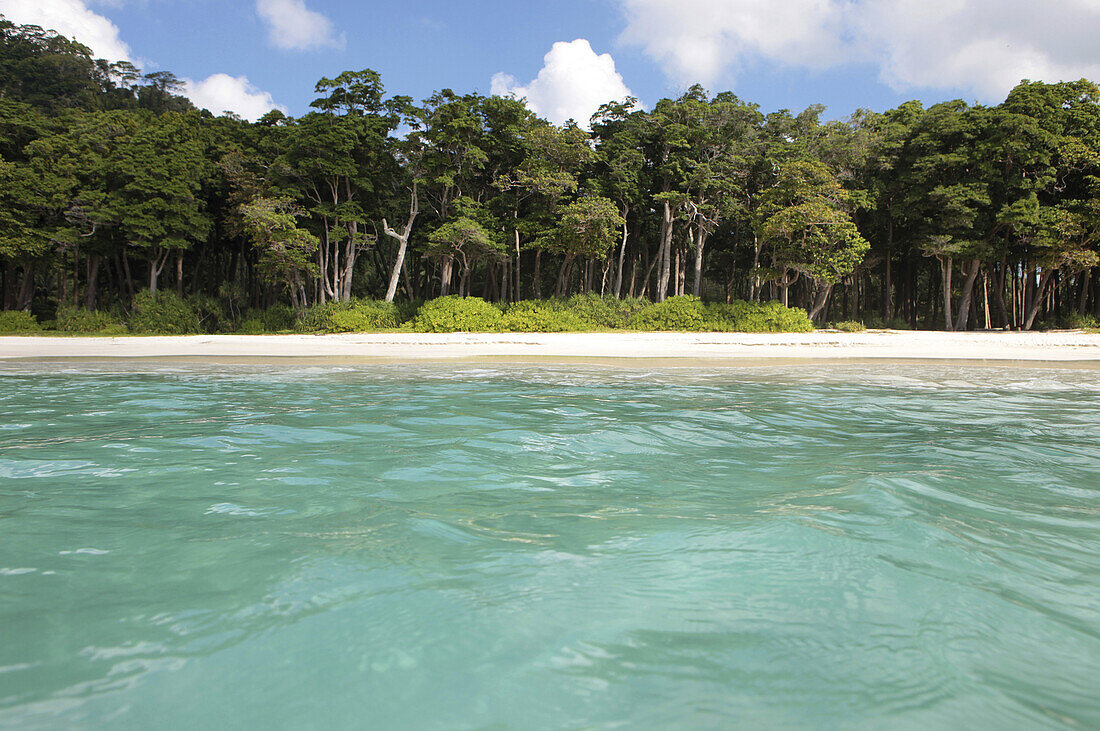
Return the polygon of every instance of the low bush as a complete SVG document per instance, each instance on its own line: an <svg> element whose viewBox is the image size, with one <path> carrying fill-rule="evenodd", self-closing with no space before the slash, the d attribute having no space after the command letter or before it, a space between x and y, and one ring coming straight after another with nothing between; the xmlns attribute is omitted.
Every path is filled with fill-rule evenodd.
<svg viewBox="0 0 1100 731"><path fill-rule="evenodd" d="M908 321L901 317L894 317L887 323L888 329L899 330L911 330L912 326Z"/></svg>
<svg viewBox="0 0 1100 731"><path fill-rule="evenodd" d="M1071 313L1064 318L1064 325L1070 329L1082 329L1088 331L1093 331L1100 328L1100 321L1094 315L1083 315L1076 313Z"/></svg>
<svg viewBox="0 0 1100 731"><path fill-rule="evenodd" d="M236 331L241 334L259 334L285 332L295 329L297 318L295 311L291 307L284 305L275 305L266 309L252 309L247 311Z"/></svg>
<svg viewBox="0 0 1100 731"><path fill-rule="evenodd" d="M833 328L842 332L854 333L866 331L866 327L862 322L854 321L842 321L834 324Z"/></svg>
<svg viewBox="0 0 1100 731"><path fill-rule="evenodd" d="M396 308L397 316L400 328L405 329L413 327L418 310L424 304L423 300L405 300L394 303Z"/></svg>
<svg viewBox="0 0 1100 731"><path fill-rule="evenodd" d="M297 329L302 332L327 333L358 332L366 332L398 328L401 323L400 311L394 303L381 301L365 300L334 301L312 307L303 312L298 318Z"/></svg>
<svg viewBox="0 0 1100 731"><path fill-rule="evenodd" d="M127 327L119 318L110 312L93 310L67 305L59 308L56 315L55 329L62 332L79 333L120 334L127 332Z"/></svg>
<svg viewBox="0 0 1100 731"><path fill-rule="evenodd" d="M200 317L193 304L181 298L171 290L160 291L155 293L143 290L134 297L132 310L128 323L131 331L137 333L160 334L192 334L201 332Z"/></svg>
<svg viewBox="0 0 1100 731"><path fill-rule="evenodd" d="M647 331L703 331L709 329L707 309L700 299L690 295L667 298L664 302L647 305L636 312L630 320L629 325L632 329Z"/></svg>
<svg viewBox="0 0 1100 731"><path fill-rule="evenodd" d="M199 322L199 331L209 333L227 333L234 331L234 323L230 316L225 302L220 298L202 294L191 294L184 301L197 315Z"/></svg>
<svg viewBox="0 0 1100 731"><path fill-rule="evenodd" d="M30 312L12 310L0 312L0 333L16 333L37 332L42 329L35 317Z"/></svg>
<svg viewBox="0 0 1100 731"><path fill-rule="evenodd" d="M501 329L507 332L573 332L591 329L590 325L573 310L556 306L554 302L546 301L529 300L513 303L507 306L504 312Z"/></svg>
<svg viewBox="0 0 1100 731"><path fill-rule="evenodd" d="M811 332L814 328L806 311L800 308L789 308L776 301L759 303L737 300L728 304L712 304L707 306L707 330L729 332L769 333L774 332Z"/></svg>
<svg viewBox="0 0 1100 731"><path fill-rule="evenodd" d="M886 321L881 315L875 314L871 314L866 317L863 322L867 329L881 329L908 330L912 329L910 323L901 317L896 316Z"/></svg>
<svg viewBox="0 0 1100 731"><path fill-rule="evenodd" d="M482 299L474 297L448 296L431 300L419 308L415 322L415 330L422 332L493 332L501 330L504 318L500 309Z"/></svg>
<svg viewBox="0 0 1100 731"><path fill-rule="evenodd" d="M564 300L550 300L560 311L572 313L577 319L586 324L586 329L622 329L628 327L632 318L640 311L649 305L648 301L638 298L619 299L609 296L602 297L595 294L579 294Z"/></svg>

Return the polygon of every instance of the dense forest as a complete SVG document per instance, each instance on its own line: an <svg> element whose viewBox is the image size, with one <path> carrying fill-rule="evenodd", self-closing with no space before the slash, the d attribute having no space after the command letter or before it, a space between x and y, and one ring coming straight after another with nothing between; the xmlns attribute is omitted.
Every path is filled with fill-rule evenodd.
<svg viewBox="0 0 1100 731"><path fill-rule="evenodd" d="M708 302L778 302L807 309L815 324L853 319L871 325L947 329L1052 327L1080 323L1100 314L1100 89L1092 82L1020 83L999 106L909 102L883 113L861 110L844 122L822 122L823 107L768 113L728 92L712 95L699 86L642 110L633 99L610 100L589 120L557 126L538 118L518 99L442 90L423 101L386 94L380 75L368 69L319 80L309 114L294 119L273 111L254 123L193 108L175 75L95 59L85 46L38 27L15 25L0 16L0 283L4 310L28 310L47 320L60 307L127 310L144 290L217 300L231 312L282 305L301 311L328 302L360 298L413 303L448 294L474 296L496 303L587 294L658 301L689 294Z"/></svg>

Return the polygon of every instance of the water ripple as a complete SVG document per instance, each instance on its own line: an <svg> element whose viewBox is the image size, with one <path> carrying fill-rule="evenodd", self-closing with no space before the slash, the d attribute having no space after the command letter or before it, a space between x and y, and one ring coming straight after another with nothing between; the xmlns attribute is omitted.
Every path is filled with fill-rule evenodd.
<svg viewBox="0 0 1100 731"><path fill-rule="evenodd" d="M1100 672L1100 422L1100 382L1095 371L930 365L669 369L566 366L141 366L90 364L80 367L0 366L0 563L0 727L185 725L445 727L1012 726L1100 726L1100 705L1092 688Z"/></svg>

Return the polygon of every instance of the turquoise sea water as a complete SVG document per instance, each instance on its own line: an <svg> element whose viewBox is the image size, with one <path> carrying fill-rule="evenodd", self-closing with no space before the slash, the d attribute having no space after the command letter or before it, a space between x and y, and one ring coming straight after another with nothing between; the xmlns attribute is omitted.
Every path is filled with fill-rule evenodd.
<svg viewBox="0 0 1100 731"><path fill-rule="evenodd" d="M594 728L811 726L1021 728L1100 725L1100 371L969 366L831 365L713 369L620 369L578 365L294 366L91 365L0 365L0 726L142 728Z"/></svg>

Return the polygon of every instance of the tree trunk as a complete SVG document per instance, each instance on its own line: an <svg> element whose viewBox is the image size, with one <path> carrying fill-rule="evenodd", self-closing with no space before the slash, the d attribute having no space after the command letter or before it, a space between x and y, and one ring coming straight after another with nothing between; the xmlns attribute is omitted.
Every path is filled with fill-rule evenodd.
<svg viewBox="0 0 1100 731"><path fill-rule="evenodd" d="M85 308L89 310L95 309L97 294L97 287L101 258L98 254L91 254L89 257L88 280L85 295Z"/></svg>
<svg viewBox="0 0 1100 731"><path fill-rule="evenodd" d="M654 269L658 262L658 258L654 258L650 262L646 271L640 296L645 297L648 291L649 283Z"/></svg>
<svg viewBox="0 0 1100 731"><path fill-rule="evenodd" d="M1022 329L1031 329L1026 324L1028 317L1028 313L1032 312L1032 304L1040 298L1036 296L1035 290L1036 270L1034 266L1025 264L1024 269L1024 279L1021 293L1023 298L1021 313Z"/></svg>
<svg viewBox="0 0 1100 731"><path fill-rule="evenodd" d="M514 230L514 245L515 249L514 268L514 288L513 295L514 301L518 301L522 300L521 272L521 262L520 233L517 227ZM518 210L515 215L518 217Z"/></svg>
<svg viewBox="0 0 1100 731"><path fill-rule="evenodd" d="M29 310L30 306L32 302L35 288L35 279L33 266L29 264L24 266L20 283L19 292L16 301L16 310Z"/></svg>
<svg viewBox="0 0 1100 731"><path fill-rule="evenodd" d="M628 226L626 222L627 213L629 212L629 206L623 205L623 216L624 222L622 228L622 235L614 286L614 295L616 299L621 298L621 293L623 277L623 269L625 261L626 248L628 239Z"/></svg>
<svg viewBox="0 0 1100 731"><path fill-rule="evenodd" d="M135 293L135 288L127 254L123 252L121 259L129 296L132 299Z"/></svg>
<svg viewBox="0 0 1100 731"><path fill-rule="evenodd" d="M834 284L818 283L818 290L813 304L809 314L811 321L817 323L829 300L829 298L834 288Z"/></svg>
<svg viewBox="0 0 1100 731"><path fill-rule="evenodd" d="M673 236L673 220L671 207L669 201L663 201L659 255L661 266L659 273L655 297L657 302L662 302L667 298L668 288L671 272L671 244Z"/></svg>
<svg viewBox="0 0 1100 731"><path fill-rule="evenodd" d="M471 268L469 264L464 262L464 266L461 270L460 279L459 294L464 297L470 297L471 272Z"/></svg>
<svg viewBox="0 0 1100 731"><path fill-rule="evenodd" d="M762 246L761 248L758 236L754 233L754 247L753 270L753 276L750 285L750 299L755 302L760 302L760 297L761 284L758 270Z"/></svg>
<svg viewBox="0 0 1100 731"><path fill-rule="evenodd" d="M564 296L566 284L566 279L572 259L570 256L566 256L563 260L556 280L554 292L554 297L560 298Z"/></svg>
<svg viewBox="0 0 1100 731"><path fill-rule="evenodd" d="M441 282L440 297L448 296L450 289L452 275L453 261L453 256L448 256L442 261L441 274Z"/></svg>
<svg viewBox="0 0 1100 731"><path fill-rule="evenodd" d="M538 249L536 253L533 276L533 293L536 300L542 300L541 283L541 258L542 250Z"/></svg>
<svg viewBox="0 0 1100 731"><path fill-rule="evenodd" d="M953 257L947 257L940 260L941 265L943 292L943 312L944 316L945 330L951 331L953 326L952 309L952 299Z"/></svg>
<svg viewBox="0 0 1100 731"><path fill-rule="evenodd" d="M1093 292L1092 296L1093 308L1093 315L1099 319L1100 319L1100 277L1098 277L1093 279Z"/></svg>
<svg viewBox="0 0 1100 731"><path fill-rule="evenodd" d="M404 261L402 267L402 271L405 283L407 294L410 300L414 301L418 299L418 286L410 276L408 270L407 261Z"/></svg>
<svg viewBox="0 0 1100 731"><path fill-rule="evenodd" d="M884 324L888 326L894 315L893 300L892 261L892 256L894 229L894 223L891 217L888 223L888 231L885 261L885 277L883 289L883 316Z"/></svg>
<svg viewBox="0 0 1100 731"><path fill-rule="evenodd" d="M417 184L414 180L411 192L410 212L403 230L399 233L390 228L385 218L382 219L384 233L398 241L398 248L395 261L391 273L385 297L385 302L393 302L401 273L403 270L408 241L411 234L412 228L419 209L418 190Z"/></svg>
<svg viewBox="0 0 1100 731"><path fill-rule="evenodd" d="M1000 266L994 277L993 286L993 299L998 309L998 315L1000 319L1000 326L1004 328L1010 328L1012 323L1004 297L1004 293L1008 268L1006 260L1002 259Z"/></svg>
<svg viewBox="0 0 1100 731"><path fill-rule="evenodd" d="M680 286L681 252L678 246L672 254L672 264L671 283L673 296L677 296L681 293L679 290Z"/></svg>
<svg viewBox="0 0 1100 731"><path fill-rule="evenodd" d="M1044 295L1054 270L1050 268L1045 268L1042 273L1038 284L1032 297L1031 306L1028 310L1023 329L1026 330L1031 330L1038 313L1042 307L1044 302Z"/></svg>
<svg viewBox="0 0 1100 731"><path fill-rule="evenodd" d="M183 257L182 253L177 253L176 260L176 288L177 294L182 300L183 294Z"/></svg>
<svg viewBox="0 0 1100 731"><path fill-rule="evenodd" d="M966 277L960 300L958 313L954 328L957 331L965 331L968 326L970 308L974 293L974 286L981 269L980 259L973 259L965 267Z"/></svg>
<svg viewBox="0 0 1100 731"><path fill-rule="evenodd" d="M701 297L702 280L704 256L704 249L708 235L704 227L700 225L697 232L696 240L694 266L694 279L693 283L692 294L697 297Z"/></svg>
<svg viewBox="0 0 1100 731"><path fill-rule="evenodd" d="M1091 281L1092 269L1086 269L1081 275L1081 279L1077 305L1077 311L1078 315L1082 316L1086 315Z"/></svg>
<svg viewBox="0 0 1100 731"><path fill-rule="evenodd" d="M988 279L988 271L982 275L984 308L984 329L988 330L992 329L989 294Z"/></svg>

